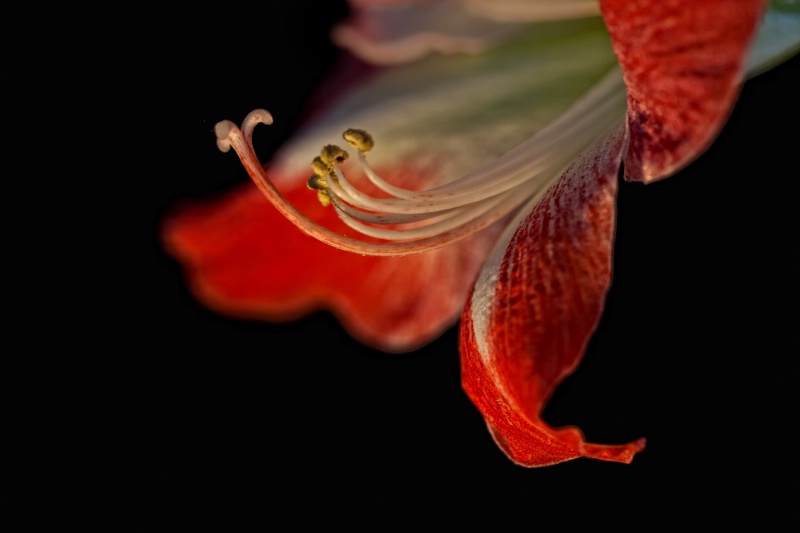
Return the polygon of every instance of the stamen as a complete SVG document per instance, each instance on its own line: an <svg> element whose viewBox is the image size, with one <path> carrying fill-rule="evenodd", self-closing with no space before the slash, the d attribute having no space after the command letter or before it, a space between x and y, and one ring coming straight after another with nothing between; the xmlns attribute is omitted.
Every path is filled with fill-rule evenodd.
<svg viewBox="0 0 800 533"><path fill-rule="evenodd" d="M276 209L303 232L335 248L364 255L383 256L403 256L433 250L447 245L474 233L496 221L491 219L474 220L450 231L428 238L405 242L371 243L347 237L336 233L316 223L289 203L271 181L257 158L252 145L252 129L258 123L271 124L272 118L268 111L260 108L248 114L240 130L232 121L224 120L215 125L218 146L223 153L233 148L254 183Z"/></svg>
<svg viewBox="0 0 800 533"><path fill-rule="evenodd" d="M366 159L365 154L374 148L374 141L371 135L364 130L352 129L348 129L343 134L343 138L350 144L358 150L359 161L363 170L372 183L381 190L389 194L398 198L410 199L419 196L419 191L404 189L394 186L386 182L377 175L366 163Z"/></svg>
<svg viewBox="0 0 800 533"><path fill-rule="evenodd" d="M376 199L358 191L337 171L344 193L335 188L333 192L350 203L364 209L396 213L429 212L434 208L442 210L464 206L492 195L510 190L535 177L561 167L573 159L594 140L603 124L609 123L609 118L617 119L624 111L626 102L623 81L618 69L614 69L567 112L531 138L484 168L441 186L424 191L413 191L392 186L380 178L370 167L364 153L359 153L358 160L366 176L382 190L395 197L394 199Z"/></svg>
<svg viewBox="0 0 800 533"><path fill-rule="evenodd" d="M346 203L336 195L328 196L336 207L346 215L368 223L384 225L400 225L418 222L434 218L441 219L458 210L453 209L442 211L423 213L401 214L397 214L373 212L366 212L361 210Z"/></svg>
<svg viewBox="0 0 800 533"><path fill-rule="evenodd" d="M308 188L316 191L319 201L326 206L332 204L339 217L346 225L367 237L389 242L369 242L340 235L316 223L291 205L270 180L255 154L252 143L252 133L256 124L273 122L266 110L254 110L243 121L241 131L231 121L221 121L216 127L219 148L224 151L234 148L255 184L276 208L302 231L336 248L365 255L396 256L433 250L470 235L512 213L533 198L538 197L561 175L577 156L625 116L626 96L620 72L615 68L560 117L528 140L486 166L441 186L419 191L397 187L382 179L369 165L366 154L374 149L375 143L371 135L363 130L349 129L344 132L343 138L358 151L358 165L370 182L391 197L378 198L365 193L348 180L340 164L349 158L348 152L335 145L326 145L310 165L314 173L307 183Z"/></svg>
<svg viewBox="0 0 800 533"><path fill-rule="evenodd" d="M343 138L350 144L359 150L360 153L368 153L374 146L374 141L371 135L365 131L356 129L348 129L343 134Z"/></svg>
<svg viewBox="0 0 800 533"><path fill-rule="evenodd" d="M362 216L354 217L334 200L335 205L341 220L350 227L366 235L387 240L415 239L428 238L449 230L455 229L468 221L484 218L494 220L501 218L512 211L520 205L519 196L515 191L502 196L490 198L467 209L456 210L452 211L450 216L443 217L438 221L425 226L403 229L382 229L367 225L361 222Z"/></svg>

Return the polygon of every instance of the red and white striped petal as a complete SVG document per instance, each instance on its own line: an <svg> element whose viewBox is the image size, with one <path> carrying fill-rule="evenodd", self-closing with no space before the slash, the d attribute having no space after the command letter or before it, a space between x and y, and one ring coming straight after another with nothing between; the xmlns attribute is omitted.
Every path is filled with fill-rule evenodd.
<svg viewBox="0 0 800 533"><path fill-rule="evenodd" d="M552 428L541 417L545 404L558 384L578 366L589 340L599 321L610 282L618 172L623 153L627 146L625 126L621 126L578 159L539 200L535 199L505 234L484 267L462 316L460 342L463 388L483 415L495 441L513 462L529 467L544 466L580 457L586 457L628 463L644 446L644 439L622 445L606 445L586 443L582 433L577 427Z"/></svg>
<svg viewBox="0 0 800 533"><path fill-rule="evenodd" d="M689 3L679 0L600 0L601 11L622 69L628 93L630 144L625 160L625 176L627 180L649 182L667 177L685 166L706 150L724 124L738 96L745 74L745 58L767 4L762 0L694 0Z"/></svg>

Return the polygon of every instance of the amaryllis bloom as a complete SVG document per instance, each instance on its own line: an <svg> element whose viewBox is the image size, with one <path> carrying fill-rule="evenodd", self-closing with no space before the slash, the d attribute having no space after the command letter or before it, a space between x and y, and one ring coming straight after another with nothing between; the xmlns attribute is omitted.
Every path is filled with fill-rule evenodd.
<svg viewBox="0 0 800 533"><path fill-rule="evenodd" d="M621 445L588 443L578 427L551 427L542 418L543 408L559 383L576 368L599 321L612 277L616 195L620 180L648 183L670 176L704 152L725 123L745 79L774 65L800 50L800 16L791 2L700 0L446 1L352 1L352 16L332 32L334 42L346 49L345 56L302 128L264 165L251 145L255 126L273 121L267 110L253 110L239 126L227 120L215 126L220 150L234 149L254 182L217 199L175 209L162 226L165 246L184 266L189 286L204 305L229 316L285 322L322 309L332 311L349 333L367 345L390 352L405 352L424 345L460 320L460 351L463 389L482 414L495 441L512 462L533 468L581 457L628 463L645 447L644 438Z"/></svg>

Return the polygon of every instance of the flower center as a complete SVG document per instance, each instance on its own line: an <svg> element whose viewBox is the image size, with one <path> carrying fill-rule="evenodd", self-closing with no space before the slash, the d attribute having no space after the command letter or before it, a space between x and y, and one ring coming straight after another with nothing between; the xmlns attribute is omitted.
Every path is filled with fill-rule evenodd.
<svg viewBox="0 0 800 533"><path fill-rule="evenodd" d="M376 146L372 137L364 130L348 129L342 136L357 152L358 165L371 183L390 197L386 198L371 196L353 185L340 167L350 154L336 145L326 145L312 163L313 175L307 185L316 192L323 205L332 205L343 222L371 240L356 239L338 234L316 223L289 203L272 183L255 155L252 143L253 128L260 123L271 124L272 116L262 108L249 113L239 130L231 121L220 121L215 128L219 149L226 151L233 147L254 182L275 207L304 232L336 248L366 255L397 256L423 252L439 248L468 236L507 216L532 199L542 195L583 151L605 134L625 116L626 94L620 71L616 67L556 120L516 147L482 168L436 187L424 190L411 190L395 186L380 177L369 165L366 155Z"/></svg>

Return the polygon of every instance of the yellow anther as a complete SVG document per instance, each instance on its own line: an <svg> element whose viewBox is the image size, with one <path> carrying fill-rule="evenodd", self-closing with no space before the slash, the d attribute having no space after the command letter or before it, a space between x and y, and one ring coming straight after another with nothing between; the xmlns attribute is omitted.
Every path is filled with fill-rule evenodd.
<svg viewBox="0 0 800 533"><path fill-rule="evenodd" d="M317 197L322 206L327 207L331 202L330 196L327 190L327 183L324 177L314 173L307 181L307 186L309 189L317 191Z"/></svg>
<svg viewBox="0 0 800 533"><path fill-rule="evenodd" d="M347 152L338 146L334 145L327 145L321 150L320 157L323 163L332 167L335 162L341 162L347 159L350 156Z"/></svg>
<svg viewBox="0 0 800 533"><path fill-rule="evenodd" d="M307 181L307 187L312 190L327 190L327 183L324 177L317 174L313 174Z"/></svg>
<svg viewBox="0 0 800 533"><path fill-rule="evenodd" d="M329 194L325 191L319 190L321 191L317 191L317 194L318 200L323 207L327 207L331 204L331 200Z"/></svg>
<svg viewBox="0 0 800 533"><path fill-rule="evenodd" d="M315 175L320 177L325 178L331 175L333 171L333 167L330 165L325 163L320 157L315 157L311 164L311 167Z"/></svg>
<svg viewBox="0 0 800 533"><path fill-rule="evenodd" d="M356 129L348 129L343 134L343 138L351 145L359 150L360 152L365 153L369 152L374 146L374 141L371 135L364 130Z"/></svg>

